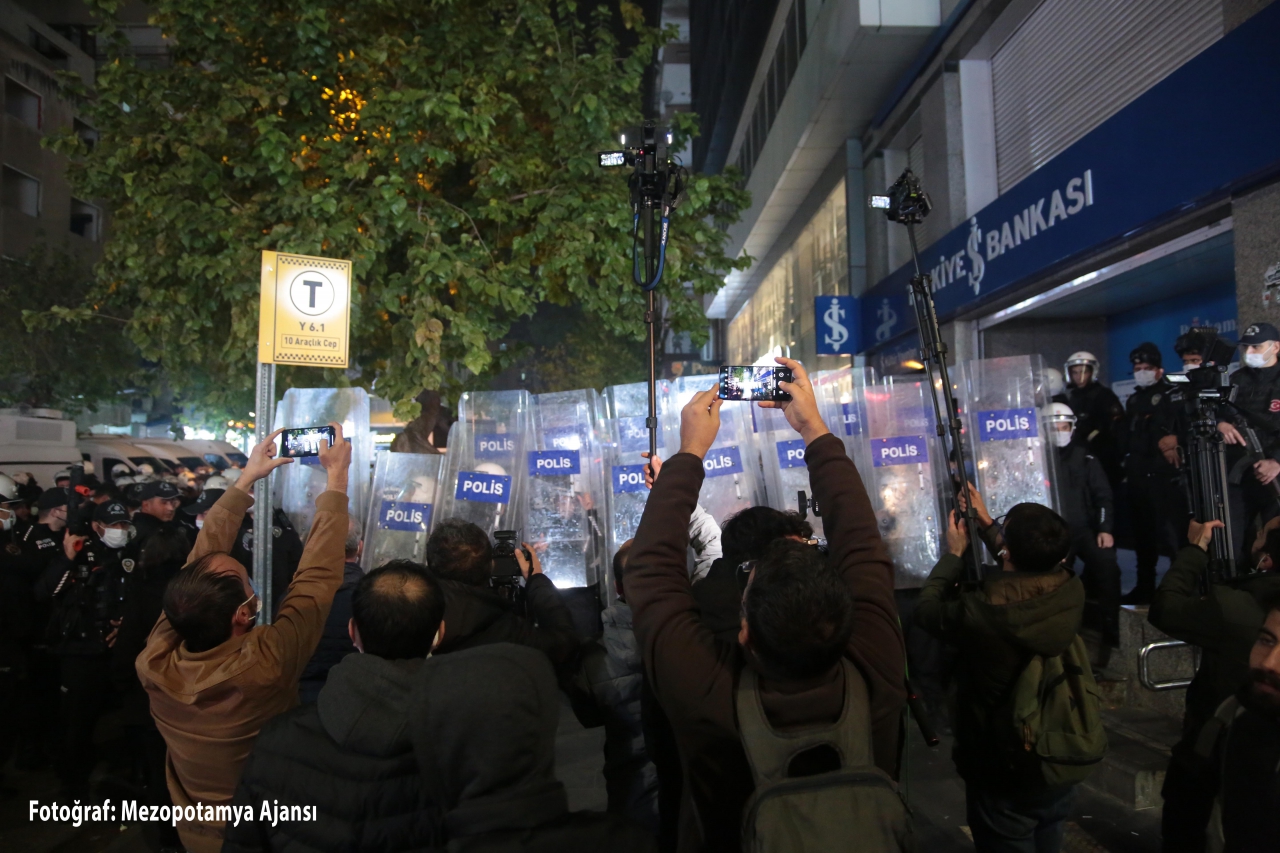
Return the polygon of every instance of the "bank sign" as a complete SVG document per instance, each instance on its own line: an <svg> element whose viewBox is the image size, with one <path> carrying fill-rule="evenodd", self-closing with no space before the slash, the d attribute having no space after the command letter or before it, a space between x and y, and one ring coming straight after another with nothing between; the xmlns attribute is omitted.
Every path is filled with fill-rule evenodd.
<svg viewBox="0 0 1280 853"><path fill-rule="evenodd" d="M922 252L921 265L929 275L939 318L946 320L1004 290L1060 269L1075 258L1117 242L1173 213L1215 201L1233 190L1280 172L1280 64L1275 57L1275 44L1280 43L1280 4L1272 4L1187 63ZM915 314L909 298L912 265L908 263L865 292L854 315L861 317L859 350L867 350L915 329Z"/></svg>

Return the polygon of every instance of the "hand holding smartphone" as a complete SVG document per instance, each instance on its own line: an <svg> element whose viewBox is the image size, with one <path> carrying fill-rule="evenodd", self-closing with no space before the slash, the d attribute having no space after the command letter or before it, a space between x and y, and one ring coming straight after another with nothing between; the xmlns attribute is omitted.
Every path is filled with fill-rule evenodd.
<svg viewBox="0 0 1280 853"><path fill-rule="evenodd" d="M306 457L314 457L319 455L322 441L329 447L333 446L335 439L335 432L332 426L291 429L284 429L281 435L281 457L295 458Z"/></svg>
<svg viewBox="0 0 1280 853"><path fill-rule="evenodd" d="M779 383L784 382L790 383L794 381L792 368L781 366L726 366L719 369L719 399L727 400L789 402L792 396L781 389Z"/></svg>

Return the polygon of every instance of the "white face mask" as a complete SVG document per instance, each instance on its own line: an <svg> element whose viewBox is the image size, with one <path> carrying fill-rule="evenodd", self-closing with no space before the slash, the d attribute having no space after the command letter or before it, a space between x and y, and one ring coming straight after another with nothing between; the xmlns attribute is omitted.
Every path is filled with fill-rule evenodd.
<svg viewBox="0 0 1280 853"><path fill-rule="evenodd" d="M16 521L16 514L10 511L7 517L0 521L0 531L8 531L12 529Z"/></svg>
<svg viewBox="0 0 1280 853"><path fill-rule="evenodd" d="M1157 375L1155 370L1136 370L1134 373L1134 380L1137 387L1148 387L1154 384L1157 380Z"/></svg>
<svg viewBox="0 0 1280 853"><path fill-rule="evenodd" d="M103 531L102 540L107 547L114 549L119 549L124 547L130 540L130 531L126 529L108 528Z"/></svg>
<svg viewBox="0 0 1280 853"><path fill-rule="evenodd" d="M204 518L197 518L194 523L197 530L202 529L204 525Z"/></svg>
<svg viewBox="0 0 1280 853"><path fill-rule="evenodd" d="M1073 431L1065 431L1053 430L1052 435L1055 445L1060 448L1068 446L1072 437Z"/></svg>
<svg viewBox="0 0 1280 853"><path fill-rule="evenodd" d="M1250 353L1246 352L1244 355L1245 364L1249 367L1254 368L1262 368L1267 367L1268 355L1264 353Z"/></svg>

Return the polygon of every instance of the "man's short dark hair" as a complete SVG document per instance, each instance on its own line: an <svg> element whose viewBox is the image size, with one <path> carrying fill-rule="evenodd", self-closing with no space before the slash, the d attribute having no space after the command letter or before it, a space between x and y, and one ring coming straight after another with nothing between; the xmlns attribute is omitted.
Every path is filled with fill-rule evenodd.
<svg viewBox="0 0 1280 853"><path fill-rule="evenodd" d="M824 673L839 661L848 643L853 626L853 596L848 584L840 573L828 566L823 555L811 546L785 539L772 542L755 564L753 576L744 598L743 608L747 620L751 648L766 670L785 677L805 678Z"/></svg>
<svg viewBox="0 0 1280 853"><path fill-rule="evenodd" d="M450 518L438 523L427 543L426 552L427 564L436 576L476 586L487 586L492 567L492 544L486 533L478 526L462 519Z"/></svg>
<svg viewBox="0 0 1280 853"><path fill-rule="evenodd" d="M1006 516L1003 534L1009 560L1018 571L1033 572L1050 572L1066 559L1070 550L1070 533L1067 524L1057 513L1045 506L1033 503L1021 503L1013 507Z"/></svg>
<svg viewBox="0 0 1280 853"><path fill-rule="evenodd" d="M190 542L181 528L171 527L158 530L149 536L141 551L139 563L145 574L166 564L184 563L191 549ZM204 562L203 558L196 563Z"/></svg>
<svg viewBox="0 0 1280 853"><path fill-rule="evenodd" d="M216 574L211 570L215 557L230 556L223 552L214 552L205 555L176 574L166 587L163 598L163 610L171 625L183 640L190 652L203 652L218 646L231 637L231 622L238 608L246 599L244 584L236 575Z"/></svg>
<svg viewBox="0 0 1280 853"><path fill-rule="evenodd" d="M357 584L352 596L352 614L365 653L392 660L422 658L429 653L444 615L445 605L444 595L438 583L425 566L408 560L394 560L366 574Z"/></svg>
<svg viewBox="0 0 1280 853"><path fill-rule="evenodd" d="M792 536L807 539L812 538L812 526L796 512L785 512L766 506L755 506L741 511L727 519L722 527L721 541L725 558L734 564L761 557L773 541Z"/></svg>

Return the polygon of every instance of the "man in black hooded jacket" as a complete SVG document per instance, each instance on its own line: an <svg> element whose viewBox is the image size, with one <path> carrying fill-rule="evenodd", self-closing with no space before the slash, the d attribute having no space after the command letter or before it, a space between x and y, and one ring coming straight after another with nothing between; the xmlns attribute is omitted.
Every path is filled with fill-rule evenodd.
<svg viewBox="0 0 1280 853"><path fill-rule="evenodd" d="M276 850L303 851L380 851L425 850L441 847L440 817L432 786L419 772L409 735L409 698L426 656L444 637L444 597L437 580L420 565L402 560L389 563L361 578L352 597L351 640L361 653L349 655L330 670L316 701L280 716L263 728L244 767L232 806L252 808L252 821L227 822L223 853ZM261 820L263 803L316 807L316 820L275 823Z"/></svg>
<svg viewBox="0 0 1280 853"><path fill-rule="evenodd" d="M424 665L413 694L410 727L416 761L442 809L444 832L449 853L516 853L520 851L603 851L623 853L657 851L652 835L634 823L613 813L569 812L566 789L555 777L555 743L560 701L553 670L543 654L526 647L500 642L434 658Z"/></svg>

